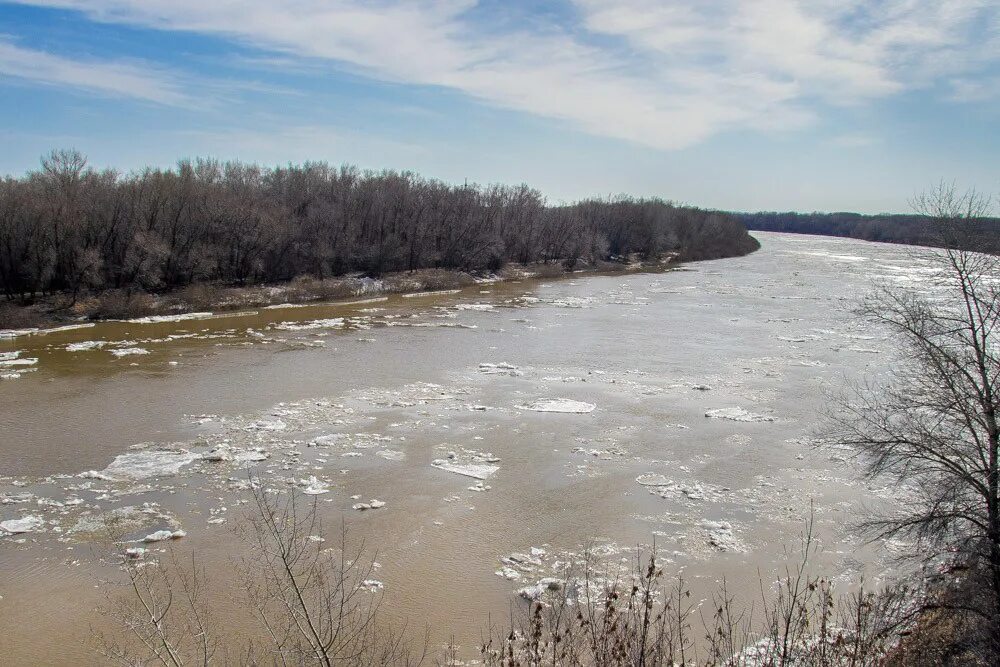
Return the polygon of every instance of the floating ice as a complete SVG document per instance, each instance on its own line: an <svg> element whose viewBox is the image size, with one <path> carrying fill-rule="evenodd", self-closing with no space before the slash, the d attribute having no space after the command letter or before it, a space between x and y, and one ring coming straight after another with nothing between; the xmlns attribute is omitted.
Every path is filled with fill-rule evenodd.
<svg viewBox="0 0 1000 667"><path fill-rule="evenodd" d="M42 329L38 328L32 328L0 330L0 339L21 337L19 336L40 335L79 329L94 327L96 323L78 323Z"/></svg>
<svg viewBox="0 0 1000 667"><path fill-rule="evenodd" d="M274 325L273 328L277 330L290 331L303 331L324 329L337 328L343 327L345 322L344 318L329 318L297 323L299 322L284 322Z"/></svg>
<svg viewBox="0 0 1000 667"><path fill-rule="evenodd" d="M250 424L248 428L255 430L268 431L284 431L287 427L287 423L276 417L268 417L256 421Z"/></svg>
<svg viewBox="0 0 1000 667"><path fill-rule="evenodd" d="M119 455L105 470L97 473L84 473L85 476L91 476L101 479L127 479L138 480L153 477L173 475L179 473L182 468L198 459L198 455L189 451L181 449L148 449Z"/></svg>
<svg viewBox="0 0 1000 667"><path fill-rule="evenodd" d="M341 444L350 436L344 433L335 433L314 438L310 443L311 446L329 446Z"/></svg>
<svg viewBox="0 0 1000 667"><path fill-rule="evenodd" d="M329 492L329 485L313 476L312 476L307 480L300 480L299 484L302 488L302 493L309 495L321 495Z"/></svg>
<svg viewBox="0 0 1000 667"><path fill-rule="evenodd" d="M389 449L376 452L376 455L387 460L396 461L401 461L405 459L406 455L404 452L396 450L387 450Z"/></svg>
<svg viewBox="0 0 1000 667"><path fill-rule="evenodd" d="M118 532L134 530L153 523L160 523L164 521L172 522L173 518L163 513L153 504L146 504L141 507L129 506L121 507L107 512L94 515L86 515L80 518L68 532L72 534L85 534L106 535L110 529Z"/></svg>
<svg viewBox="0 0 1000 667"><path fill-rule="evenodd" d="M44 526L44 521L41 517L35 516L27 516L20 519L9 520L0 522L0 529L11 534L20 534L34 531Z"/></svg>
<svg viewBox="0 0 1000 667"><path fill-rule="evenodd" d="M535 585L522 588L517 592L521 597L530 601L538 601L542 599L546 593L556 593L561 592L565 583L562 579L547 577L539 580Z"/></svg>
<svg viewBox="0 0 1000 667"><path fill-rule="evenodd" d="M768 415L758 414L752 413L740 407L734 407L730 408L725 408L713 409L706 411L705 416L709 418L723 419L732 421L743 422L771 422L776 421L775 417Z"/></svg>
<svg viewBox="0 0 1000 667"><path fill-rule="evenodd" d="M665 498L673 498L682 497L689 500L717 502L725 498L725 493L730 490L726 487L720 487L709 484L704 484L700 482L682 483L670 481L663 478L667 483L650 485L649 493Z"/></svg>
<svg viewBox="0 0 1000 667"><path fill-rule="evenodd" d="M139 347L130 347L126 348L114 349L110 350L111 354L119 358L126 356L139 355L146 355L150 354L149 350Z"/></svg>
<svg viewBox="0 0 1000 667"><path fill-rule="evenodd" d="M480 480L484 480L489 478L499 470L499 466L486 463L459 463L449 460L441 459L437 459L431 462L431 466L446 471Z"/></svg>
<svg viewBox="0 0 1000 667"><path fill-rule="evenodd" d="M71 343L67 345L65 349L70 352L76 352L96 350L102 348L109 343L106 341L82 341L84 342Z"/></svg>
<svg viewBox="0 0 1000 667"><path fill-rule="evenodd" d="M386 502L375 499L373 499L366 503L357 503L352 506L352 509L360 511L372 510L379 509L385 506Z"/></svg>
<svg viewBox="0 0 1000 667"><path fill-rule="evenodd" d="M430 296L441 295L455 294L460 292L460 289L451 289L445 290L425 291L405 294L401 295L405 298L413 298Z"/></svg>
<svg viewBox="0 0 1000 667"><path fill-rule="evenodd" d="M748 548L734 535L732 526L729 522L721 521L702 520L701 527L708 533L707 538L708 544L721 551L728 552L745 552Z"/></svg>
<svg viewBox="0 0 1000 667"><path fill-rule="evenodd" d="M636 482L644 486L663 486L671 484L673 481L661 474L651 473L647 473L637 477Z"/></svg>
<svg viewBox="0 0 1000 667"><path fill-rule="evenodd" d="M5 505L23 503L29 502L35 499L35 495L29 492L22 492L13 494L7 493L0 495L0 504Z"/></svg>
<svg viewBox="0 0 1000 667"><path fill-rule="evenodd" d="M182 314L168 315L150 316L126 320L128 323L145 324L150 324L174 322L184 321L188 320L205 319L213 317L213 313L209 312L195 312Z"/></svg>
<svg viewBox="0 0 1000 667"><path fill-rule="evenodd" d="M551 301L550 304L557 307L572 308L584 308L590 306L593 300L590 298L568 296L557 299Z"/></svg>
<svg viewBox="0 0 1000 667"><path fill-rule="evenodd" d="M262 449L236 449L224 444L216 447L201 456L202 460L213 462L220 462L229 461L237 463L244 463L264 461L271 455Z"/></svg>
<svg viewBox="0 0 1000 667"><path fill-rule="evenodd" d="M8 368L32 366L36 365L38 362L38 358L19 358L20 352L18 351L8 353L2 353L6 356L0 358L0 368Z"/></svg>
<svg viewBox="0 0 1000 667"><path fill-rule="evenodd" d="M518 367L512 364L504 362L497 363L479 363L479 372L486 374L506 375L517 376L523 375L523 372L518 369Z"/></svg>
<svg viewBox="0 0 1000 667"><path fill-rule="evenodd" d="M27 328L25 329L10 329L0 330L0 339L4 339L13 338L35 334L41 331L37 328Z"/></svg>
<svg viewBox="0 0 1000 667"><path fill-rule="evenodd" d="M182 530L159 530L145 536L142 540L145 543L150 543L181 538L186 536L186 532Z"/></svg>
<svg viewBox="0 0 1000 667"><path fill-rule="evenodd" d="M804 336L777 336L777 339L784 342L801 343L819 339L819 336L809 335Z"/></svg>
<svg viewBox="0 0 1000 667"><path fill-rule="evenodd" d="M492 304L480 303L466 303L464 304L457 304L454 309L461 310L490 311L494 311L496 307Z"/></svg>
<svg viewBox="0 0 1000 667"><path fill-rule="evenodd" d="M591 412L597 407L593 404L569 399L558 398L560 399L542 399L526 405L521 405L515 406L519 409L539 412L582 414Z"/></svg>

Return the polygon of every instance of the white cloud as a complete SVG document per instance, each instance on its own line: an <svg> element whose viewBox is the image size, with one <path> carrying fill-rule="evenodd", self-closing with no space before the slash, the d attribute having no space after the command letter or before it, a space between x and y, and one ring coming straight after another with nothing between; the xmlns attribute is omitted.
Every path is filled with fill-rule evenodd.
<svg viewBox="0 0 1000 667"><path fill-rule="evenodd" d="M127 97L165 105L183 105L189 100L176 81L167 74L151 67L129 62L115 62L65 58L41 51L21 47L0 36L0 76L8 76L49 85L66 86L118 97Z"/></svg>
<svg viewBox="0 0 1000 667"><path fill-rule="evenodd" d="M328 61L380 80L444 87L462 92L489 104L565 121L585 131L663 149L682 148L729 130L795 128L814 121L831 104L854 104L954 78L975 79L978 70L999 53L996 27L1000 11L990 0L722 0L572 0L577 14L572 25L540 25L537 20L512 27L511 21L488 22L476 0L380 0L22 0L30 4L78 10L95 20L211 34L240 41L286 57Z"/></svg>

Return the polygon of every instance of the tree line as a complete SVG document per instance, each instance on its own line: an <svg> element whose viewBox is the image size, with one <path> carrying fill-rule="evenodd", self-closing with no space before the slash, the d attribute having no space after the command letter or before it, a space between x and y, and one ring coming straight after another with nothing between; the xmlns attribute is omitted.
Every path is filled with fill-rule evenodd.
<svg viewBox="0 0 1000 667"><path fill-rule="evenodd" d="M889 214L867 215L846 212L828 213L759 212L737 214L741 222L750 230L784 232L845 237L873 241L948 248L949 240L941 238L939 225L926 215L910 214ZM983 217L965 222L967 236L975 238L981 251L1000 255L1000 218Z"/></svg>
<svg viewBox="0 0 1000 667"><path fill-rule="evenodd" d="M41 295L110 289L165 291L207 281L236 285L284 281L305 275L321 279L358 271L375 276L386 272L438 268L472 271L497 270L508 263L600 261L635 256L651 261L670 251L682 259L700 259L749 253L759 247L733 215L680 206L658 199L639 199L623 196L550 206L539 191L526 185L451 185L408 172L364 170L318 162L267 168L252 164L205 159L183 160L173 169L147 169L130 173L92 168L77 150L60 150L43 157L40 169L0 180L0 289L7 298L28 301Z"/></svg>

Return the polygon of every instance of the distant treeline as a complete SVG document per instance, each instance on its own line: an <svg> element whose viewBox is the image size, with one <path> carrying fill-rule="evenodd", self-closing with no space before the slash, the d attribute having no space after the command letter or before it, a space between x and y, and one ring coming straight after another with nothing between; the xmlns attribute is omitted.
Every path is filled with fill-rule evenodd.
<svg viewBox="0 0 1000 667"><path fill-rule="evenodd" d="M760 212L735 214L749 230L785 232L846 237L874 241L929 246L942 246L948 243L939 222L922 215L907 215L891 214L865 215L854 213L821 213ZM969 237L974 238L979 250L1000 255L1000 218L983 218L975 220L963 220L961 224L965 227Z"/></svg>
<svg viewBox="0 0 1000 667"><path fill-rule="evenodd" d="M55 151L42 160L41 168L22 177L0 179L0 290L9 298L28 300L37 295L111 289L163 291L208 281L237 285L285 281L304 275L323 278L357 271L370 275L427 268L495 271L507 263L599 261L638 255L650 261L670 251L690 260L746 254L759 247L734 215L679 206L660 200L622 197L549 207L540 192L525 185L451 185L406 172L374 172L319 163L273 168L207 159L184 160L174 169L148 169L130 174L89 168L85 157L75 151Z"/></svg>

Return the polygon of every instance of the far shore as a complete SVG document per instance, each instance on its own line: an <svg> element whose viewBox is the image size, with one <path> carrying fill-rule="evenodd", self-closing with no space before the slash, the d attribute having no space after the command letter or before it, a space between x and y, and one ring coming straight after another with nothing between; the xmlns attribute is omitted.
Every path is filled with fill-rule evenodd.
<svg viewBox="0 0 1000 667"><path fill-rule="evenodd" d="M197 283L183 289L160 294L111 290L80 296L73 303L69 295L59 294L41 298L26 306L11 302L0 304L0 340L91 326L102 321L132 321L150 323L205 318L217 315L236 315L247 309L289 307L329 304L348 305L390 295L414 295L454 292L473 286L532 279L554 280L583 274L606 275L629 272L673 270L683 265L672 253L657 261L644 262L634 258L618 262L577 263L570 269L562 262L510 265L496 272L469 272L446 269L428 269L390 273L374 278L357 274L324 279L305 277L279 284L244 286L224 286L208 283Z"/></svg>

